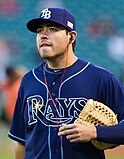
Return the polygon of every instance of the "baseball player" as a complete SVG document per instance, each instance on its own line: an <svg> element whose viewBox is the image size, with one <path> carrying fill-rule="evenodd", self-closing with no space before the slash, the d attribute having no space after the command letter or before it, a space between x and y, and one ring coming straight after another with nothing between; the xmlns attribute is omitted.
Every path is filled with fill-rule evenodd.
<svg viewBox="0 0 124 159"><path fill-rule="evenodd" d="M104 151L99 150L90 142L93 138L105 142L119 144L124 144L124 118L124 88L117 78L110 72L91 63L78 58L74 53L77 34L75 24L75 20L72 14L66 10L61 8L47 8L42 10L40 16L31 20L27 24L27 28L32 32L36 33L36 40L37 46L41 59L41 65L28 72L23 78L19 90L13 118L9 134L8 134L10 138L16 141L16 149L15 153L16 159L77 159L105 159ZM85 104L88 99L93 99L108 105L117 115L119 123L113 126L88 126L74 123Z"/></svg>

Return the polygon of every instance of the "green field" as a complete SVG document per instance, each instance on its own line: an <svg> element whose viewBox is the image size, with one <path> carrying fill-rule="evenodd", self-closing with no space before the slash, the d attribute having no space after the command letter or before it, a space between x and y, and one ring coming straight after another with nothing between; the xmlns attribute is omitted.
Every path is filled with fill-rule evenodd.
<svg viewBox="0 0 124 159"><path fill-rule="evenodd" d="M5 125L1 125L0 123L0 128L2 127L1 131L2 130L1 132L0 130L0 159L14 159L14 154L15 144L12 140L8 138L8 135L9 127ZM124 146L123 146L110 150L106 151L106 159L124 159Z"/></svg>
<svg viewBox="0 0 124 159"><path fill-rule="evenodd" d="M14 144L11 140L7 139L6 138L5 142L0 150L0 159L14 159L14 145L12 144ZM124 159L124 151L120 150L122 151L119 153L119 150L118 150L113 151L112 149L112 153L107 153L106 155L106 159ZM124 148L122 149L124 150ZM117 151L117 153L115 152ZM6 145L8 146L5 146Z"/></svg>
<svg viewBox="0 0 124 159"><path fill-rule="evenodd" d="M11 148L7 149L9 148L6 149L4 146L4 151L0 151L0 159L14 159L14 152L11 151L15 151L10 149ZM115 152L112 156L112 154L107 154L106 159L124 159L124 154L120 153L122 154L117 154L119 153L115 154Z"/></svg>
<svg viewBox="0 0 124 159"><path fill-rule="evenodd" d="M6 152L2 153L4 152L0 152L0 159L14 159L14 153L13 153L9 151L9 152L4 153ZM122 154L119 155L119 154L115 155L110 155L106 156L106 159L124 159L124 155Z"/></svg>
<svg viewBox="0 0 124 159"><path fill-rule="evenodd" d="M10 154L6 153L8 154L3 153L5 154L0 153L0 158L3 159L14 159L14 158L13 154Z"/></svg>

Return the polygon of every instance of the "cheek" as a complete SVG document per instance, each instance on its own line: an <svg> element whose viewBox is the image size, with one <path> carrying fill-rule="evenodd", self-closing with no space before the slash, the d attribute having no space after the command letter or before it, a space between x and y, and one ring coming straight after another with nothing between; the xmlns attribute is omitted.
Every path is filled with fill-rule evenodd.
<svg viewBox="0 0 124 159"><path fill-rule="evenodd" d="M61 36L61 37L56 39L56 46L61 49L63 48L63 50L66 46L67 48L68 41L66 37L65 36Z"/></svg>
<svg viewBox="0 0 124 159"><path fill-rule="evenodd" d="M39 41L37 37L36 40L36 45L39 51L39 42L37 41Z"/></svg>

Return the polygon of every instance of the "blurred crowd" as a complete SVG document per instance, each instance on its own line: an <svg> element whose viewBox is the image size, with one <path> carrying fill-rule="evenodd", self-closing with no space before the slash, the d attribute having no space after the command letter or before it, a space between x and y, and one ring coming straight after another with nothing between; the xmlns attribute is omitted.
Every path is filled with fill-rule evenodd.
<svg viewBox="0 0 124 159"><path fill-rule="evenodd" d="M0 102L1 100L0 105L0 119L1 119L0 121L5 122L9 124L10 124L10 123L12 119L14 108L15 105L18 92L18 91L22 77L25 73L26 72L26 68L25 68L21 66L7 66L5 70L5 76L1 82L0 83Z"/></svg>
<svg viewBox="0 0 124 159"><path fill-rule="evenodd" d="M33 45L34 41L34 37L30 36L33 34L29 34L25 27L25 24L29 17L40 12L41 8L52 7L62 7L66 8L76 15L77 23L77 31L80 33L78 37L79 42L75 52L82 58L97 64L105 67L119 76L120 79L124 86L124 34L123 27L124 23L122 15L123 7L124 2L120 2L117 6L116 2L109 3L105 2L103 6L101 2L96 1L85 3L84 4L85 0L79 1L79 0L72 3L68 0L42 0L37 2L33 1L31 3L27 1L21 0L0 0L0 21L1 23L0 28L1 32L0 37L0 120L10 123L11 121L16 99L21 79L27 70L25 67L30 68L39 62L39 58L36 53L37 53L36 49ZM22 65L17 67L14 63L21 63Z"/></svg>

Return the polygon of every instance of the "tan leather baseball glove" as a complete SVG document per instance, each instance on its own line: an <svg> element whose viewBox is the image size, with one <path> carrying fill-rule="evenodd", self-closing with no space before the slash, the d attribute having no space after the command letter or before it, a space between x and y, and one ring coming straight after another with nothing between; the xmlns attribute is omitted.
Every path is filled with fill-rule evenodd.
<svg viewBox="0 0 124 159"><path fill-rule="evenodd" d="M117 116L115 114L110 108L103 104L97 101L92 100L94 99L89 99L81 112L79 115L79 116L75 121L75 123L88 125L101 126L110 126L114 125L118 123L117 118ZM91 140L91 143L97 148L101 150L110 149L114 148L119 145L113 144L111 144L95 140Z"/></svg>

